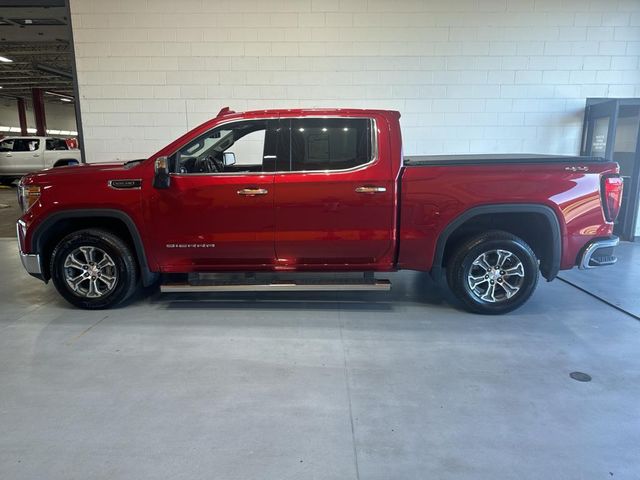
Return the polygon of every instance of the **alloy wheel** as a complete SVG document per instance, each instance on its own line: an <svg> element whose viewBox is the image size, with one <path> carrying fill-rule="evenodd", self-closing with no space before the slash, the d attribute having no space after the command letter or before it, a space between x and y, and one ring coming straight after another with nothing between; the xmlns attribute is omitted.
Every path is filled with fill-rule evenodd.
<svg viewBox="0 0 640 480"><path fill-rule="evenodd" d="M487 251L479 255L472 263L467 276L467 283L474 296L483 301L491 303L499 303L508 300L518 293L523 285L525 277L524 265L515 253L502 249L496 249Z"/></svg>
<svg viewBox="0 0 640 480"><path fill-rule="evenodd" d="M64 278L66 283L69 287L76 295L87 298L95 298L102 297L113 291L117 283L117 269L114 261L105 251L97 247L91 246L80 246L69 253L64 262Z"/></svg>

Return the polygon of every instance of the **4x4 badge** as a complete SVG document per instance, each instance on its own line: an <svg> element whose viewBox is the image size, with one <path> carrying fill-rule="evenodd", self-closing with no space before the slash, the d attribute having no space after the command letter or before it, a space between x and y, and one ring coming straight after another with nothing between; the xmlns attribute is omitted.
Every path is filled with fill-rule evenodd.
<svg viewBox="0 0 640 480"><path fill-rule="evenodd" d="M566 169L565 170L574 172L578 171L585 172L589 171L589 167L585 166L568 166L564 168Z"/></svg>

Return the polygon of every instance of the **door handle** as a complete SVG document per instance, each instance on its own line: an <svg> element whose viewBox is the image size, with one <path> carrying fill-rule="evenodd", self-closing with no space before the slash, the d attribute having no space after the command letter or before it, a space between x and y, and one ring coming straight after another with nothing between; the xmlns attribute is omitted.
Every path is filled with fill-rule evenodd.
<svg viewBox="0 0 640 480"><path fill-rule="evenodd" d="M239 195L250 196L265 195L268 193L268 189L256 188L245 188L237 191L238 196Z"/></svg>
<svg viewBox="0 0 640 480"><path fill-rule="evenodd" d="M38 153L34 153L33 156L33 157L37 157L40 155Z"/></svg>
<svg viewBox="0 0 640 480"><path fill-rule="evenodd" d="M368 193L366 194L381 193L386 192L386 188L385 187L373 186L360 186L355 189L355 192L360 193Z"/></svg>

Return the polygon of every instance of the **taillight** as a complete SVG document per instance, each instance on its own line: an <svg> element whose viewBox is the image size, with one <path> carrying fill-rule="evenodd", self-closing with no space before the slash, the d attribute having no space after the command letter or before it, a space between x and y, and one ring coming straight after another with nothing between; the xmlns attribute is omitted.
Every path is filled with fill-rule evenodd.
<svg viewBox="0 0 640 480"><path fill-rule="evenodd" d="M623 187L623 181L621 177L617 176L606 176L602 178L602 188L601 190L603 207L606 220L609 222L614 222L618 215L621 206Z"/></svg>

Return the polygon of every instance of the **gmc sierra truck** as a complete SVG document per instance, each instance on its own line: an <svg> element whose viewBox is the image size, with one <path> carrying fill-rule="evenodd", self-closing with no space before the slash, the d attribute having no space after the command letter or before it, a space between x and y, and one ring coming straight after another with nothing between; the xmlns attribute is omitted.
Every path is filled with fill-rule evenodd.
<svg viewBox="0 0 640 480"><path fill-rule="evenodd" d="M24 136L26 137L7 137L0 139L0 183L6 185L10 184L24 175L41 170L45 168L74 165L78 165L81 161L81 150L70 148L66 140L62 138L48 137Z"/></svg>
<svg viewBox="0 0 640 480"><path fill-rule="evenodd" d="M540 275L550 282L561 269L597 267L614 263L618 238L612 235L613 224L620 207L622 184L617 164L599 158L521 154L501 155L403 156L398 111L345 109L271 110L237 113L225 108L213 119L187 133L148 158L119 164L81 165L30 174L19 183L19 199L24 212L17 225L20 256L28 273L46 282L51 279L61 295L73 305L89 309L109 308L128 298L139 285L161 284L161 292L247 290L287 291L302 290L387 290L391 284L373 274L406 269L429 272L437 279L445 277L451 289L469 311L492 314L508 312L522 305L533 293Z"/></svg>

